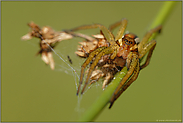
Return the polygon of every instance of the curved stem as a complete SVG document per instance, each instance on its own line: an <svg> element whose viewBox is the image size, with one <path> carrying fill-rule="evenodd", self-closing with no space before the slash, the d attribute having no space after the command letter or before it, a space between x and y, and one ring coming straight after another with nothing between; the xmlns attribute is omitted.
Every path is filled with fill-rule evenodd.
<svg viewBox="0 0 183 123"><path fill-rule="evenodd" d="M125 67L114 77L117 79L113 79L113 80L108 86L105 90L89 108L79 120L80 121L93 121L99 114L102 110L108 103L113 93L117 87L121 80L126 74L127 72L127 68ZM175 3L174 1L169 1L165 2L160 10L160 11L153 22L149 28L150 29L151 29L159 25L163 25L167 19L174 7ZM154 34L150 39L151 41L152 37L154 39L157 35L158 34Z"/></svg>

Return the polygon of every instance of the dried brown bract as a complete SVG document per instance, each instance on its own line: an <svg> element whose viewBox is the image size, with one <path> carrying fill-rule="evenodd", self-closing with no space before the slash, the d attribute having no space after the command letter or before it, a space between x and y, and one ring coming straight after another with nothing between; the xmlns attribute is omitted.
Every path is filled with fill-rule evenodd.
<svg viewBox="0 0 183 123"><path fill-rule="evenodd" d="M99 47L101 47L105 46L105 47L109 46L109 44L105 39L103 35L104 34L99 34L95 35L91 35L94 37L90 37L90 40L86 40L82 42L80 42L78 43L82 45L79 45L77 51L75 52L78 56L86 58L90 53ZM82 36L84 39L86 36L85 37Z"/></svg>
<svg viewBox="0 0 183 123"><path fill-rule="evenodd" d="M24 40L29 40L33 38L34 37L39 38L40 40L40 51L36 54L41 54L41 57L43 61L47 64L49 64L52 70L55 68L55 64L53 58L52 52L52 48L54 48L58 43L58 42L69 39L73 38L73 36L62 31L56 31L51 28L52 27L46 26L45 26L41 28L36 24L34 22L30 22L29 24L28 22L28 25L30 28L31 29L30 32L23 36L22 37L21 39Z"/></svg>

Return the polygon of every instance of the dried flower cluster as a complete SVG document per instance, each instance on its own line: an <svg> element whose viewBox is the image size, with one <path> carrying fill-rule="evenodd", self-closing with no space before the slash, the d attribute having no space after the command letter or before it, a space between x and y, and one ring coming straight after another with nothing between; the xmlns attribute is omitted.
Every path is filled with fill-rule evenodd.
<svg viewBox="0 0 183 123"><path fill-rule="evenodd" d="M30 22L29 24L28 22L28 25L31 29L29 33L21 37L23 38L20 39L25 40L29 40L33 38L34 37L39 38L40 40L40 51L36 54L41 54L41 57L43 61L47 64L49 64L52 70L55 68L55 64L53 58L52 52L52 48L54 48L58 43L59 42L63 40L65 40L73 38L73 36L64 32L58 32L54 31L51 27L45 26L41 28L36 24L34 22Z"/></svg>

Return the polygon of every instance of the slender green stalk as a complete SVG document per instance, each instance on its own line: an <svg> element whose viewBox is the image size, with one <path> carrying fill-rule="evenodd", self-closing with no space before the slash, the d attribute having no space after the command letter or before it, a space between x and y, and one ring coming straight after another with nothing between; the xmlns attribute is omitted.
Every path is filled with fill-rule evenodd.
<svg viewBox="0 0 183 123"><path fill-rule="evenodd" d="M174 7L176 2L174 1L169 1L165 2L160 11L149 28L150 29L151 29L159 25L161 25L165 24L165 22L170 14ZM153 34L149 40L154 39L157 35L159 33L155 33L154 36Z"/></svg>
<svg viewBox="0 0 183 123"><path fill-rule="evenodd" d="M111 83L105 90L89 108L79 120L80 121L93 121L99 114L102 110L108 103L113 93L123 77L125 76L127 72L127 68L125 66L115 77ZM168 15L170 15L171 11L172 11L173 7L175 4L175 2L171 1L169 1L164 3L160 11L153 22L149 28L150 29L151 29L159 25L163 25L167 19ZM157 34L153 34L150 40L153 38L154 39Z"/></svg>

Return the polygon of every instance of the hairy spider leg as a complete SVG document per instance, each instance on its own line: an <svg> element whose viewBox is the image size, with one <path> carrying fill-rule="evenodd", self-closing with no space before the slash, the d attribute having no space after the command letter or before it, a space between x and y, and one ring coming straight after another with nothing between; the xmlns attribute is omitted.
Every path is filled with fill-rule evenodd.
<svg viewBox="0 0 183 123"><path fill-rule="evenodd" d="M116 38L115 36L115 41L120 40L122 40L122 37L125 30L127 26L128 21L126 20L128 19L122 19L119 30L117 33Z"/></svg>
<svg viewBox="0 0 183 123"><path fill-rule="evenodd" d="M109 26L109 30L112 32L114 29L123 24L123 27L126 27L127 23L127 19L123 19Z"/></svg>
<svg viewBox="0 0 183 123"><path fill-rule="evenodd" d="M138 48L139 51L143 51L143 48L144 46L148 41L152 35L153 33L160 32L162 28L162 25L160 25L158 26L153 29L152 29L146 33L141 42L139 43Z"/></svg>
<svg viewBox="0 0 183 123"><path fill-rule="evenodd" d="M139 61L138 57L138 53L136 52L130 52L127 59L131 62L129 68L129 69L127 73L123 78L114 92L112 97L110 101L110 103L114 103L113 102L120 91L122 87L128 79L132 76L133 78L132 74L133 74L136 67Z"/></svg>
<svg viewBox="0 0 183 123"><path fill-rule="evenodd" d="M113 44L114 38L111 32L104 26L100 24L93 24L91 25L86 25L78 27L75 28L70 30L71 31L75 31L85 29L101 28L100 29L100 31L101 29L105 37L110 44Z"/></svg>
<svg viewBox="0 0 183 123"><path fill-rule="evenodd" d="M110 100L110 104L109 109L111 108L114 103L114 102L126 89L137 79L140 69L140 63L138 62L136 67L135 67L134 71L133 75L134 74L130 79L122 88L117 94L118 95L114 95L116 96Z"/></svg>
<svg viewBox="0 0 183 123"><path fill-rule="evenodd" d="M88 58L86 60L81 67L81 72L80 77L79 84L77 92L77 96L79 94L80 88L82 84L84 75L84 71L86 67L90 62L91 60L92 62L92 60L95 56L95 55L99 54L102 50L106 48L107 47L101 47L97 49L90 53Z"/></svg>
<svg viewBox="0 0 183 123"><path fill-rule="evenodd" d="M120 25L121 25L122 21L122 20L119 21L109 26L109 29L111 32Z"/></svg>
<svg viewBox="0 0 183 123"><path fill-rule="evenodd" d="M142 51L140 52L139 57L140 58L141 58L149 51L148 55L144 64L140 66L140 70L146 67L149 63L153 52L156 45L156 41L154 40L151 41L145 45Z"/></svg>
<svg viewBox="0 0 183 123"><path fill-rule="evenodd" d="M127 26L128 21L126 20L128 19L123 18L125 19L123 19L120 21L113 24L109 27L110 32L111 31L115 28L119 26L120 26L115 38L115 41L119 42L121 46L122 41L122 37Z"/></svg>
<svg viewBox="0 0 183 123"><path fill-rule="evenodd" d="M76 31L86 29L92 29L97 28L101 26L100 24L92 24L90 25L84 25L77 27L76 27L72 29L69 30L71 31Z"/></svg>
<svg viewBox="0 0 183 123"><path fill-rule="evenodd" d="M85 39L89 41L92 41L97 40L87 35L80 33L73 32L68 30L64 30L64 32L65 32L72 35L76 37L80 37Z"/></svg>

